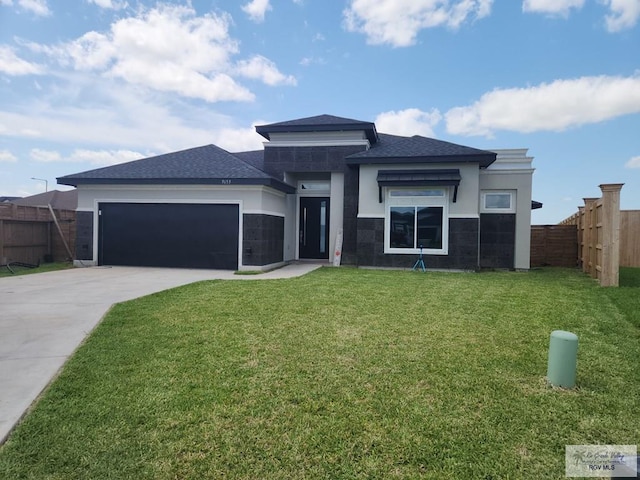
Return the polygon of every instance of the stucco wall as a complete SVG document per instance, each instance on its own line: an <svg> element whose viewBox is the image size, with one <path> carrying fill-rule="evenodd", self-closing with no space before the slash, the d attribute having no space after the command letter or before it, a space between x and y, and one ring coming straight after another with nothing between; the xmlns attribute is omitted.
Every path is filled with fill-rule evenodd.
<svg viewBox="0 0 640 480"><path fill-rule="evenodd" d="M88 186L80 185L78 189L78 211L94 211L97 202L146 202L157 203L161 202L200 203L238 203L242 205L243 213L262 213L284 215L286 202L285 194L267 187L259 186L226 187L220 186L187 185L183 186L166 185L94 186Z"/></svg>
<svg viewBox="0 0 640 480"><path fill-rule="evenodd" d="M480 173L480 193L484 190L516 190L515 246L514 263L514 268L519 269L530 269L531 215L532 170L492 170L488 169Z"/></svg>
<svg viewBox="0 0 640 480"><path fill-rule="evenodd" d="M479 170L477 164L433 164L424 170L441 169L449 169L456 168L460 170L461 179L456 200L453 204L453 187L449 187L449 216L461 218L478 218L479 184ZM418 165L403 164L401 165L360 165L360 174L359 206L358 213L359 218L385 218L385 202L379 203L379 190L377 180L378 170L384 170L421 169Z"/></svg>

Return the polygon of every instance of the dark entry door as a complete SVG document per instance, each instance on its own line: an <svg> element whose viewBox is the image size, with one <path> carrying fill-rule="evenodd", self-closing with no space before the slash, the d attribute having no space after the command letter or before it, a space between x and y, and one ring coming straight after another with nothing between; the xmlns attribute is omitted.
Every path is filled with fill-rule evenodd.
<svg viewBox="0 0 640 480"><path fill-rule="evenodd" d="M239 206L223 204L183 204L99 203L99 228L98 259L99 265L115 265L223 269L238 269L238 256Z"/></svg>
<svg viewBox="0 0 640 480"><path fill-rule="evenodd" d="M301 197L300 202L299 239L299 258L304 259L329 259L329 198L325 197Z"/></svg>

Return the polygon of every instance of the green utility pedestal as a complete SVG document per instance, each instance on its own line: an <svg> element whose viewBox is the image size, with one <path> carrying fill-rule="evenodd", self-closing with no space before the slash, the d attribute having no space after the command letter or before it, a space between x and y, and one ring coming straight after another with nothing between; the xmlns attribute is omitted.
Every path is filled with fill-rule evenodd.
<svg viewBox="0 0 640 480"><path fill-rule="evenodd" d="M547 379L551 385L566 388L573 388L575 385L577 360L578 338L574 333L560 330L552 331L550 338L548 362Z"/></svg>

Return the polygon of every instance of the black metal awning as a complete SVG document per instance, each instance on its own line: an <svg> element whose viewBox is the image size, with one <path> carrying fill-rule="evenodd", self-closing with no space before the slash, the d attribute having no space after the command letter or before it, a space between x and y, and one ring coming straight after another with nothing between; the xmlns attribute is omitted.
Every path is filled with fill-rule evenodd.
<svg viewBox="0 0 640 480"><path fill-rule="evenodd" d="M461 178L459 169L438 169L426 170L382 170L378 171L377 181L379 186L379 202L382 203L382 187L402 186L403 187L426 186L454 186L454 191L453 202L455 203L457 199L457 193Z"/></svg>

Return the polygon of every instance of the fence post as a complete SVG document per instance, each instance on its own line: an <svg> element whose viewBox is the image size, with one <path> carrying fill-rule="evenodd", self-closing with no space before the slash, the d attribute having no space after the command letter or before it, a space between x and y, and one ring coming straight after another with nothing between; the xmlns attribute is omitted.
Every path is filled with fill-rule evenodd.
<svg viewBox="0 0 640 480"><path fill-rule="evenodd" d="M585 252L584 229L584 210L585 206L578 206L578 212L575 214L576 218L575 222L577 230L578 252L578 266L582 269L584 268L585 258Z"/></svg>
<svg viewBox="0 0 640 480"><path fill-rule="evenodd" d="M600 188L602 192L602 206L603 210L602 221L602 265L600 286L618 286L619 282L620 238L620 193L621 189L624 184L600 184Z"/></svg>
<svg viewBox="0 0 640 480"><path fill-rule="evenodd" d="M584 222L584 242L585 246L583 264L583 271L592 277L596 277L596 243L597 239L595 211L595 206L598 198L589 197L591 198L583 198L585 205L584 209L585 213Z"/></svg>

